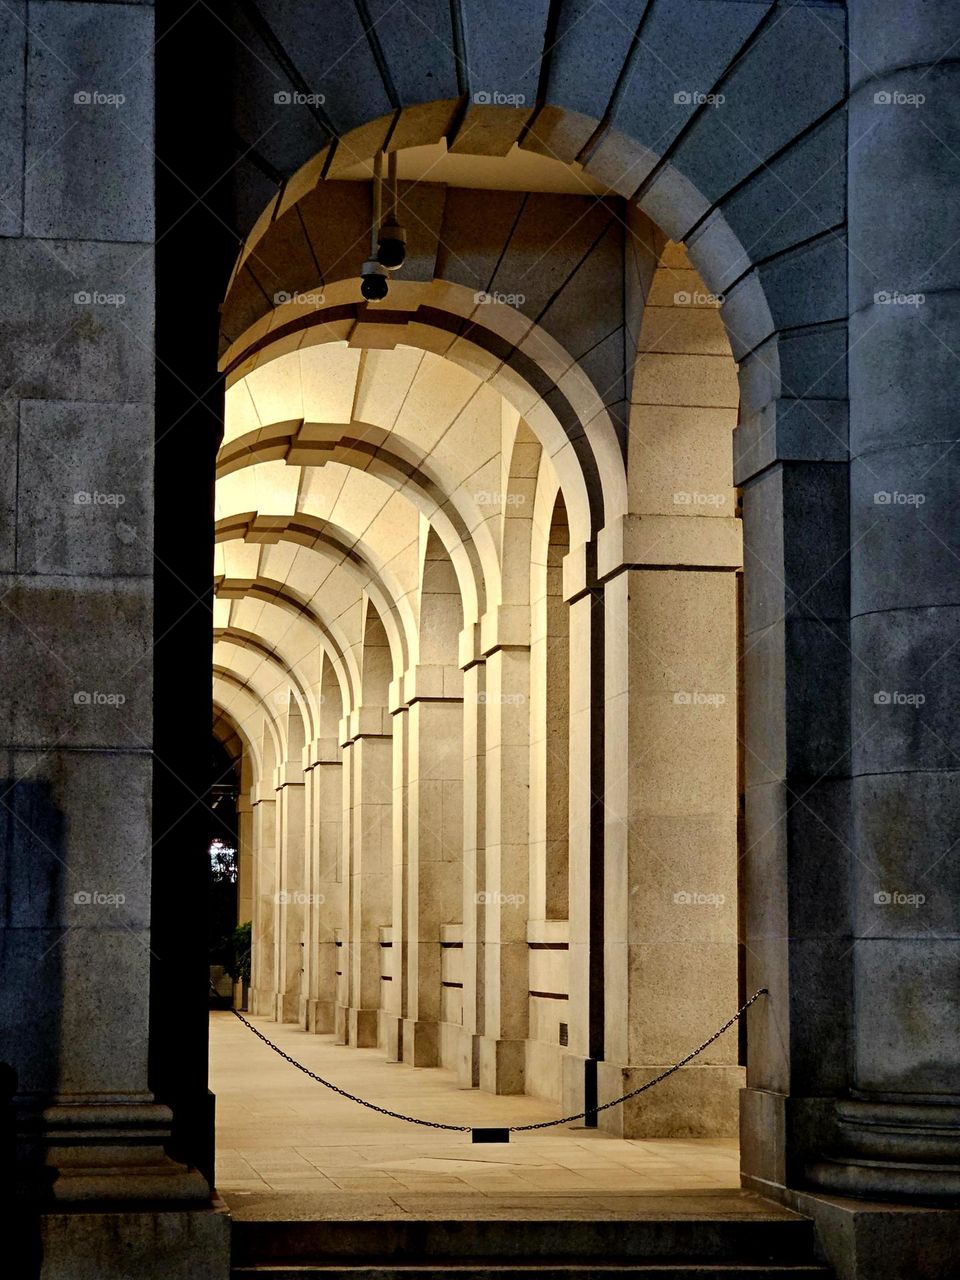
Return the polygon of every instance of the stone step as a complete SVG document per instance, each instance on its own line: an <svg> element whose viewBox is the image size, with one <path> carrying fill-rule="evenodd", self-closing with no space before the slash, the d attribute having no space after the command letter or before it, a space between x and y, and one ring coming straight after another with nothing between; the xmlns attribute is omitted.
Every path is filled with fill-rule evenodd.
<svg viewBox="0 0 960 1280"><path fill-rule="evenodd" d="M567 1263L556 1264L547 1262L512 1264L483 1263L409 1264L310 1264L256 1264L232 1268L232 1280L399 1280L523 1280L526 1276L533 1280L635 1280L831 1280L832 1272L817 1263L775 1264L731 1262L721 1263L681 1262L675 1263L635 1261L623 1264Z"/></svg>
<svg viewBox="0 0 960 1280"><path fill-rule="evenodd" d="M524 1268L619 1267L649 1267L681 1264L769 1267L814 1263L812 1221L776 1206L768 1213L751 1206L752 1211L716 1216L554 1219L511 1216L479 1219L346 1218L313 1220L234 1220L232 1224L232 1255L235 1268L255 1265L327 1267L316 1275L360 1267L358 1274L384 1280L395 1272L414 1280L443 1273L468 1275ZM455 1265L473 1270L455 1273Z"/></svg>

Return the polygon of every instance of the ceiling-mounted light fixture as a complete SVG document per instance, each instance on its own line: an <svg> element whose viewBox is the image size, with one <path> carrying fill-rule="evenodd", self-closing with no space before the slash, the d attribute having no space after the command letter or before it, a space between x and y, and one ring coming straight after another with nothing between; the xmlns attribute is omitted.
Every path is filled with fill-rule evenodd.
<svg viewBox="0 0 960 1280"><path fill-rule="evenodd" d="M388 290L387 272L377 259L373 258L365 261L361 269L361 294L366 301L377 301L382 300L387 296Z"/></svg>
<svg viewBox="0 0 960 1280"><path fill-rule="evenodd" d="M361 295L368 301L382 301L388 294L387 270L380 262L377 255L380 236L380 226L382 214L382 153L378 151L375 157L372 186L373 208L373 216L371 224L371 241L370 256L363 264L361 270Z"/></svg>

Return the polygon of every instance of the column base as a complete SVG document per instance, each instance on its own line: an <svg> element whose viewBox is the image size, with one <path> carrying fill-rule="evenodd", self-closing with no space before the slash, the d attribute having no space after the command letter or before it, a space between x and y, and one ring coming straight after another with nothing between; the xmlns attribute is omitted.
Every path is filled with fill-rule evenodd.
<svg viewBox="0 0 960 1280"><path fill-rule="evenodd" d="M846 1195L879 1198L909 1198L915 1200L960 1199L960 1107L935 1100L924 1102L911 1099L897 1101L844 1098L836 1101L837 1150L807 1163L807 1179L817 1186Z"/></svg>
<svg viewBox="0 0 960 1280"><path fill-rule="evenodd" d="M255 1016L264 1016L276 1020L276 997L274 992L251 988L249 995L250 1012Z"/></svg>
<svg viewBox="0 0 960 1280"><path fill-rule="evenodd" d="M99 1280L174 1280L228 1280L230 1273L230 1219L222 1207L201 1209L110 1212L77 1211L43 1214L33 1220L33 1227L21 1220L21 1231L34 1237L10 1251L36 1263L37 1271L29 1271L44 1280L75 1280L79 1277L95 1277Z"/></svg>
<svg viewBox="0 0 960 1280"><path fill-rule="evenodd" d="M27 1120L21 1147L25 1161L22 1178L23 1194L36 1204L114 1205L137 1202L204 1204L209 1201L210 1187L200 1172L167 1156L164 1147L169 1138L172 1115L169 1108L152 1102L82 1102L59 1102Z"/></svg>
<svg viewBox="0 0 960 1280"><path fill-rule="evenodd" d="M507 1040L484 1036L479 1038L479 1087L488 1092L500 1095L524 1094L526 1040Z"/></svg>
<svg viewBox="0 0 960 1280"><path fill-rule="evenodd" d="M404 1019L402 1023L402 1061L407 1064L418 1067L430 1067L437 1066L439 1061L439 1029L437 1024L410 1019Z"/></svg>
<svg viewBox="0 0 960 1280"><path fill-rule="evenodd" d="M306 1029L315 1034L329 1034L335 1032L336 1022L335 1004L332 1000L308 999L306 1003Z"/></svg>
<svg viewBox="0 0 960 1280"><path fill-rule="evenodd" d="M300 996L287 993L276 992L274 1002L274 1020L280 1023L300 1023Z"/></svg>
<svg viewBox="0 0 960 1280"><path fill-rule="evenodd" d="M462 1030L458 1044L456 1068L458 1083L461 1088L472 1088L479 1087L480 1079L480 1042L482 1038L477 1034Z"/></svg>
<svg viewBox="0 0 960 1280"><path fill-rule="evenodd" d="M369 1047L376 1048L378 1044L378 1028L380 1011L376 1009L360 1009L349 1007L343 1009L345 1036L343 1042L352 1047Z"/></svg>
<svg viewBox="0 0 960 1280"><path fill-rule="evenodd" d="M847 1196L921 1202L941 1199L960 1202L960 1169L936 1163L873 1160L863 1157L838 1155L811 1162L807 1169L808 1180L816 1186Z"/></svg>
<svg viewBox="0 0 960 1280"><path fill-rule="evenodd" d="M739 1117L739 1094L744 1082L745 1070L739 1066L687 1066L638 1097L598 1113L598 1128L621 1138L713 1138L737 1136ZM646 1083L664 1070L664 1066L619 1065L600 1061L597 1065L597 1103L601 1105Z"/></svg>
<svg viewBox="0 0 960 1280"><path fill-rule="evenodd" d="M402 1061L403 1045L403 1020L395 1015L382 1014L380 1022L380 1038L383 1044L387 1061L396 1063Z"/></svg>

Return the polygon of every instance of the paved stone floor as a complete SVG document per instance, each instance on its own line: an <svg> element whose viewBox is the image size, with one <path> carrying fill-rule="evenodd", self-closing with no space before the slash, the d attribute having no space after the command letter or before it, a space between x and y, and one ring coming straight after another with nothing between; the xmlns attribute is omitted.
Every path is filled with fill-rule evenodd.
<svg viewBox="0 0 960 1280"><path fill-rule="evenodd" d="M736 1140L622 1140L573 1126L514 1136L508 1145L476 1145L465 1135L428 1130L373 1113L334 1094L284 1062L227 1011L211 1015L211 1086L217 1098L217 1187L231 1209L270 1217L298 1206L303 1213L316 1212L320 1196L324 1213L353 1208L369 1213L429 1213L431 1195L448 1211L453 1199L464 1209L488 1210L497 1205L549 1210L577 1206L610 1212L613 1197L625 1212L635 1197L703 1196L715 1202L741 1201ZM335 1045L331 1037L314 1035L260 1018L250 1020L289 1054L308 1067L378 1104L439 1121L495 1126L549 1119L560 1113L553 1104L526 1097L499 1097L459 1088L453 1072L387 1063L378 1050L357 1050Z"/></svg>

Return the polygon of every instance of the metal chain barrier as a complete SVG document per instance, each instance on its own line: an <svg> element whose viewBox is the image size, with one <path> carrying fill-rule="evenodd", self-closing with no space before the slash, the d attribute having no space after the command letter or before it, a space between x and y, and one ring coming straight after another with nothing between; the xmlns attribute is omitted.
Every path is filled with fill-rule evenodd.
<svg viewBox="0 0 960 1280"><path fill-rule="evenodd" d="M343 1097L380 1114L423 1126L437 1129L460 1132L470 1132L472 1126L435 1122L402 1114L370 1102L353 1094L310 1070L281 1049L254 1026L238 1011L234 1009L233 1013L259 1039L271 1048L283 1059L317 1082Z"/></svg>
<svg viewBox="0 0 960 1280"><path fill-rule="evenodd" d="M235 1016L258 1038L287 1062L315 1081L348 1100L386 1116L433 1129L457 1132L473 1132L476 1140L484 1141L490 1138L477 1139L476 1135L486 1132L503 1134L526 1132L564 1125L592 1116L632 1099L666 1079L699 1055L735 1024L750 1007L762 996L770 993L766 987L757 990L724 1024L699 1046L679 1061L639 1087L610 1101L577 1113L550 1120L487 1131L476 1129L472 1126L431 1121L397 1112L357 1096L310 1070L285 1052L261 1032L237 1010L232 1010Z"/></svg>
<svg viewBox="0 0 960 1280"><path fill-rule="evenodd" d="M535 1130L568 1123L591 1116L620 1104L635 1097L663 1081L695 1058L735 1024L741 1017L761 996L769 994L768 988L760 988L715 1032L696 1049L649 1081L635 1089L612 1100L584 1111L554 1120L524 1125L511 1126L510 1132L519 1132Z"/></svg>

